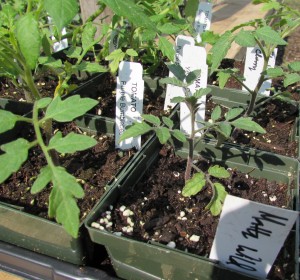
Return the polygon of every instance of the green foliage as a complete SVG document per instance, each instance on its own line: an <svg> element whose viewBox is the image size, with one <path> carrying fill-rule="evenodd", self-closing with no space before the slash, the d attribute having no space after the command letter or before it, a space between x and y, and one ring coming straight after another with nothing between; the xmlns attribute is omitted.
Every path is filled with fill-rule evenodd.
<svg viewBox="0 0 300 280"><path fill-rule="evenodd" d="M84 197L84 191L76 179L63 168L54 164L50 151L54 150L59 153L73 153L91 148L97 143L95 139L85 135L79 135L72 132L64 137L60 131L53 135L48 144L45 143L42 134L45 122L55 120L59 122L65 122L70 121L86 112L96 105L97 101L87 98L82 98L78 96L73 96L64 100L62 100L59 96L53 99L49 98L41 99L35 102L33 111L32 118L27 118L12 114L6 111L0 110L0 115L5 121L1 123L2 132L10 130L18 121L25 121L33 125L35 133L35 139L30 142L22 138L16 140L0 146L3 152L0 156L0 184L8 178L15 172L17 172L21 166L28 158L28 151L35 146L39 145L47 161L47 165L42 168L32 186L31 191L34 195L50 185L52 185L49 201L49 216L56 218L57 222L62 224L68 233L74 237L78 237L79 223L79 209L77 205L77 199ZM46 112L45 116L38 119L39 111L46 108Z"/></svg>

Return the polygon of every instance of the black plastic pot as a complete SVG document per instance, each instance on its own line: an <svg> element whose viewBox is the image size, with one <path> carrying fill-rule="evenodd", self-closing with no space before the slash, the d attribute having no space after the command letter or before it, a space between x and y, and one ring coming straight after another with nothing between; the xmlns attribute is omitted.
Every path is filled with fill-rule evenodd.
<svg viewBox="0 0 300 280"><path fill-rule="evenodd" d="M118 276L125 279L223 279L254 279L248 276L240 274L223 267L216 262L205 257L196 256L176 249L172 249L164 245L150 242L146 243L127 238L104 230L99 230L91 227L91 223L97 220L100 216L110 205L114 205L115 201L124 193L128 192L131 186L137 183L141 178L147 168L153 164L157 158L160 147L156 141L153 141L143 155L143 159L137 167L125 177L122 183L111 189L108 194L94 210L90 214L85 223L90 235L92 241L105 246L110 257L115 270ZM250 173L254 177L261 177L290 184L290 195L294 197L296 202L291 206L298 210L299 202L298 193L299 195L299 164L297 160L269 153L252 150L243 150L230 146L225 146L221 148L215 148L211 143L203 145L203 143L196 148L196 152L215 163L229 167L236 168L243 172ZM296 241L295 256L295 275L297 275L299 263L298 258L299 230L294 230L293 235ZM187 152L186 147L184 146L176 151L180 156L186 156ZM289 203L293 203L292 199Z"/></svg>

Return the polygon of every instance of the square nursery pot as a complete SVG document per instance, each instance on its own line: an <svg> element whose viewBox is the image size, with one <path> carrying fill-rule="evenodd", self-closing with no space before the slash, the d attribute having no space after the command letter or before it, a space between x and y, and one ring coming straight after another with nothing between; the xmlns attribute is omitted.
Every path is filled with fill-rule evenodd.
<svg viewBox="0 0 300 280"><path fill-rule="evenodd" d="M93 253L93 243L91 243L84 227L84 220L80 223L79 238L73 238L66 232L62 226L54 222L25 212L23 207L1 202L0 200L0 241L6 242L7 244L11 244L67 262L78 265L86 264ZM114 135L114 121L94 116L89 118L83 117L77 120L79 127L83 130L90 133L105 133L108 135ZM119 171L109 183L107 181L106 190L110 188L125 176L131 169L139 158L139 153L135 153Z"/></svg>
<svg viewBox="0 0 300 280"><path fill-rule="evenodd" d="M250 101L250 96L247 92L240 90L227 88L221 89L217 86L209 85L208 87L212 89L211 93L213 102L220 105L224 106L228 108L239 107L245 108ZM291 130L291 134L289 135L290 141L296 141L295 154L294 158L300 158L300 149L299 132L299 128L300 110L299 103L295 101L291 101L291 105L295 107L297 111L297 114L294 121L293 126ZM263 102L266 98L262 96L258 96L258 102ZM254 111L254 116L259 112L259 108L258 110ZM271 152L277 153L276 149ZM245 143L244 146L248 147ZM235 145L240 145L238 144L232 144Z"/></svg>
<svg viewBox="0 0 300 280"><path fill-rule="evenodd" d="M145 172L157 159L161 147L155 139L143 155L143 159L138 166L128 174L120 184L115 185L98 205L90 214L85 223L90 235L92 241L105 246L111 259L114 268L116 273L120 278L129 279L209 279L213 280L220 279L254 279L249 276L235 272L226 268L215 261L208 258L195 255L171 248L159 243L150 241L147 243L129 238L119 234L115 234L106 230L97 229L91 226L92 223L98 221L102 214L115 204L119 197L130 191L132 187L142 178ZM289 195L291 196L290 207L298 211L298 194L299 188L298 184L299 166L298 161L294 159L269 153L252 150L247 150L237 149L232 146L224 146L222 149L216 148L210 143L197 146L195 154L200 153L204 157L218 164L236 169L247 173L251 172L251 176L258 178L264 178L286 183L290 186L289 191ZM298 259L299 229L297 224L297 229L293 229L292 235L296 245L294 262L295 268L295 275L298 275ZM178 155L186 157L188 149L184 146L178 148L176 152Z"/></svg>

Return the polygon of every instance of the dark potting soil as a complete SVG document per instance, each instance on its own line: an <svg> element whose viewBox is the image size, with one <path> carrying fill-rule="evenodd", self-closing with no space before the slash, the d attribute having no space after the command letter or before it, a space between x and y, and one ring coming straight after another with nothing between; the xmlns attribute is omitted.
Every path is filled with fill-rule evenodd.
<svg viewBox="0 0 300 280"><path fill-rule="evenodd" d="M115 145L113 137L103 134L93 136L99 142L93 147L87 150L74 153L73 155L67 154L59 157L60 165L66 168L67 171L76 177L84 190L85 194L83 199L78 200L78 205L80 209L80 216L82 220L85 217L102 196L106 190L106 186L116 175L134 153L134 150L126 151L120 151L115 149ZM8 179L0 185L0 201L24 207L24 211L44 218L48 218L47 211L48 202L51 185L41 192L35 195L30 194L30 188L38 175L41 168L46 165L46 160L40 149L36 147L29 151L29 160L25 162L21 168ZM60 126L63 135L72 131L78 133L82 133L78 127L73 123L69 123L67 126L63 126L63 131ZM28 133L21 130L19 136L29 139Z"/></svg>
<svg viewBox="0 0 300 280"><path fill-rule="evenodd" d="M208 257L218 224L219 217L214 217L204 209L210 200L212 194L208 184L202 192L189 198L182 197L181 191L184 184L184 173L186 161L173 154L173 150L163 147L161 151L158 163L148 170L142 180L130 189L125 190L113 207L111 218L113 225L109 230L116 232L121 232L124 236L146 242L152 240L165 244L175 242L176 248L195 254ZM252 177L251 174L243 174L229 168L231 175L230 179L222 179L221 183L226 187L226 191L232 195L274 206L286 208L288 199L287 190L288 186L285 184ZM290 236L287 241L270 273L270 279L291 279L294 269L294 263L293 259L294 245ZM134 224L132 232L123 231L128 225L127 216L119 209L123 207L132 211L131 220ZM204 171L208 170L209 164L206 160L199 160L197 166ZM189 240L192 235L198 235L200 239L197 243ZM100 219L96 221L101 224Z"/></svg>

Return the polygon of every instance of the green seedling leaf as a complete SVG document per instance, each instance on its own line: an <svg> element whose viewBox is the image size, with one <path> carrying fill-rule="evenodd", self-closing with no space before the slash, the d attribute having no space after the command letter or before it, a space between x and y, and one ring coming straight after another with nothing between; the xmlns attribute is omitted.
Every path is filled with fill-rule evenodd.
<svg viewBox="0 0 300 280"><path fill-rule="evenodd" d="M12 173L16 172L27 159L28 155L28 151L30 147L29 142L23 138L19 138L19 139L1 146L1 150L5 152L4 154L0 155L0 183L3 183Z"/></svg>
<svg viewBox="0 0 300 280"><path fill-rule="evenodd" d="M217 70L222 60L226 55L231 46L232 42L234 38L231 32L228 31L223 34L220 37L212 48L211 51L212 54L211 59L211 64L212 62L211 69L211 73L212 73Z"/></svg>
<svg viewBox="0 0 300 280"><path fill-rule="evenodd" d="M185 83L181 81L174 77L166 77L168 78L164 78L159 81L163 84L169 84L180 87L184 87L185 85Z"/></svg>
<svg viewBox="0 0 300 280"><path fill-rule="evenodd" d="M51 103L52 99L53 98L47 97L41 99L37 101L36 100L37 107L38 109L42 109L45 108Z"/></svg>
<svg viewBox="0 0 300 280"><path fill-rule="evenodd" d="M78 1L76 0L44 0L44 6L47 12L52 19L59 33L60 33L62 29L70 23L76 15L78 13L79 9Z"/></svg>
<svg viewBox="0 0 300 280"><path fill-rule="evenodd" d="M13 128L18 120L18 116L8 111L0 109L0 120L1 118L0 125L0 133L2 133L9 130Z"/></svg>
<svg viewBox="0 0 300 280"><path fill-rule="evenodd" d="M39 63L47 67L55 69L58 69L63 67L62 61L59 59L57 59L57 60L50 56L46 56L48 57L39 57L38 60Z"/></svg>
<svg viewBox="0 0 300 280"><path fill-rule="evenodd" d="M175 97L171 99L171 102L174 103L179 103L185 101L185 97L181 97L177 96L179 97Z"/></svg>
<svg viewBox="0 0 300 280"><path fill-rule="evenodd" d="M260 125L253 121L252 120L250 117L241 117L241 118L234 120L236 121L231 122L232 125L240 129L243 129L248 131L252 131L260 133L266 133L266 132Z"/></svg>
<svg viewBox="0 0 300 280"><path fill-rule="evenodd" d="M156 128L155 131L158 138L161 144L164 144L170 139L171 135L169 129L165 127L159 127L161 128Z"/></svg>
<svg viewBox="0 0 300 280"><path fill-rule="evenodd" d="M212 176L218 178L229 178L230 176L230 174L225 168L218 165L214 165L216 166L213 166L208 169L208 173Z"/></svg>
<svg viewBox="0 0 300 280"><path fill-rule="evenodd" d="M175 129L174 131L173 129L172 135L178 140L184 143L187 141L185 134L179 130Z"/></svg>
<svg viewBox="0 0 300 280"><path fill-rule="evenodd" d="M296 73L289 73L291 74L287 74L284 80L284 87L286 87L292 84L296 83L300 81L300 75Z"/></svg>
<svg viewBox="0 0 300 280"><path fill-rule="evenodd" d="M94 41L96 32L97 30L96 26L94 26L92 22L88 22L85 26L82 33L82 46L83 50L88 50L90 47L92 42Z"/></svg>
<svg viewBox="0 0 300 280"><path fill-rule="evenodd" d="M141 38L143 42L152 41L155 39L157 33L154 31L150 30L146 30L141 34Z"/></svg>
<svg viewBox="0 0 300 280"><path fill-rule="evenodd" d="M51 182L52 176L52 172L50 167L48 166L44 167L40 170L40 173L34 183L31 188L31 193L34 194L35 194L41 191Z"/></svg>
<svg viewBox="0 0 300 280"><path fill-rule="evenodd" d="M210 93L211 91L211 89L209 88L203 88L199 89L195 92L193 96L198 99L201 98L201 97L206 95Z"/></svg>
<svg viewBox="0 0 300 280"><path fill-rule="evenodd" d="M233 119L234 119L240 115L241 115L244 110L243 108L233 108L229 110L225 115L225 119L228 121L232 120Z"/></svg>
<svg viewBox="0 0 300 280"><path fill-rule="evenodd" d="M182 82L183 82L186 77L186 74L184 69L178 64L167 64L168 69L174 74L174 76ZM168 83L167 81L166 83Z"/></svg>
<svg viewBox="0 0 300 280"><path fill-rule="evenodd" d="M170 42L164 37L160 36L159 39L158 47L159 49L165 57L166 56L170 61L174 61L175 55L175 50L173 44Z"/></svg>
<svg viewBox="0 0 300 280"><path fill-rule="evenodd" d="M274 68L268 68L266 71L266 75L267 73L268 77L273 78L279 77L285 74L284 73L284 72L282 68L280 67L276 67Z"/></svg>
<svg viewBox="0 0 300 280"><path fill-rule="evenodd" d="M138 56L138 53L133 49L127 49L126 52L127 55L134 57Z"/></svg>
<svg viewBox="0 0 300 280"><path fill-rule="evenodd" d="M75 238L78 236L78 231L80 222L79 217L80 212L78 207L76 203L76 199L84 198L84 192L81 186L77 183L76 178L69 174L64 168L55 166L52 169L53 178L52 176L53 187L50 195L49 204L49 208L48 213L50 217L55 217L58 223L61 223L65 229L69 234Z"/></svg>
<svg viewBox="0 0 300 280"><path fill-rule="evenodd" d="M235 40L235 42L239 45L243 47L252 47L256 45L255 37L252 31L246 31L243 29L236 35Z"/></svg>
<svg viewBox="0 0 300 280"><path fill-rule="evenodd" d="M228 80L231 76L231 71L228 71L224 70L226 71L221 71L217 73L218 80L219 84L219 86L222 90L224 88Z"/></svg>
<svg viewBox="0 0 300 280"><path fill-rule="evenodd" d="M255 35L260 39L265 41L266 43L280 45L285 45L288 43L280 37L280 35L269 26L265 26L261 28L260 28L255 31Z"/></svg>
<svg viewBox="0 0 300 280"><path fill-rule="evenodd" d="M164 124L168 126L167 127L171 129L173 127L174 123L170 118L163 116L162 119Z"/></svg>
<svg viewBox="0 0 300 280"><path fill-rule="evenodd" d="M60 96L55 97L48 107L46 111L45 119L53 119L59 122L66 122L71 121L80 116L84 114L95 106L99 102L95 100L90 98L82 98L78 95L74 95L63 100L61 100Z"/></svg>
<svg viewBox="0 0 300 280"><path fill-rule="evenodd" d="M96 145L97 141L94 139L86 135L82 135L72 132L67 135L68 136L62 137L62 133L59 131L51 138L48 147L49 150L54 149L60 153L73 153L77 151L82 151L92 147Z"/></svg>
<svg viewBox="0 0 300 280"><path fill-rule="evenodd" d="M206 30L208 31L203 32L201 35L202 42L203 42L213 45L216 43L220 36L217 34L216 34L212 31Z"/></svg>
<svg viewBox="0 0 300 280"><path fill-rule="evenodd" d="M182 195L185 197L189 197L195 195L200 192L205 185L206 181L205 178L205 174L201 172L197 173L192 177L192 178L187 181L182 191Z"/></svg>
<svg viewBox="0 0 300 280"><path fill-rule="evenodd" d="M127 128L126 129L123 133L120 138L120 142L124 140L132 137L136 137L144 134L152 130L152 127L146 123L144 122L140 123L135 123Z"/></svg>
<svg viewBox="0 0 300 280"><path fill-rule="evenodd" d="M82 50L82 48L81 47L77 47L71 46L73 47L69 47L71 48L67 50L65 51L64 51L67 56L71 58L77 58L77 59L81 56Z"/></svg>
<svg viewBox="0 0 300 280"><path fill-rule="evenodd" d="M200 0L188 0L186 3L185 10L185 14L187 17L191 17L195 18L197 9L198 9L199 1Z"/></svg>
<svg viewBox="0 0 300 280"><path fill-rule="evenodd" d="M222 204L224 201L227 194L223 185L219 183L214 183L215 194L211 201L210 202L205 208L206 210L209 209L213 216L218 216L221 212L222 208Z"/></svg>
<svg viewBox="0 0 300 280"><path fill-rule="evenodd" d="M189 85L199 78L200 74L201 74L201 70L196 70L189 72L187 76L186 77L186 83Z"/></svg>
<svg viewBox="0 0 300 280"><path fill-rule="evenodd" d="M175 25L172 23L167 23L163 24L164 25L158 27L159 31L164 34L175 34L181 31L181 26Z"/></svg>
<svg viewBox="0 0 300 280"><path fill-rule="evenodd" d="M98 73L107 72L108 70L108 69L101 65L97 63L87 62L88 61L84 61L77 65L76 69L80 71L83 71L91 73Z"/></svg>
<svg viewBox="0 0 300 280"><path fill-rule="evenodd" d="M218 104L213 110L211 114L211 118L213 121L217 121L221 116L222 111L220 106Z"/></svg>
<svg viewBox="0 0 300 280"><path fill-rule="evenodd" d="M232 129L232 126L231 125L227 123L221 122L221 124L220 122L218 126L219 130L219 131L226 139L230 137Z"/></svg>
<svg viewBox="0 0 300 280"><path fill-rule="evenodd" d="M41 36L40 36L38 23L33 14L29 13L22 17L17 21L16 28L16 37L21 51L28 65L31 69L35 68L40 54L41 40Z"/></svg>
<svg viewBox="0 0 300 280"><path fill-rule="evenodd" d="M155 125L159 126L161 122L159 118L156 116L149 114L143 114L142 117L144 120Z"/></svg>
<svg viewBox="0 0 300 280"><path fill-rule="evenodd" d="M300 61L297 61L289 63L288 68L292 71L299 72L300 70Z"/></svg>

